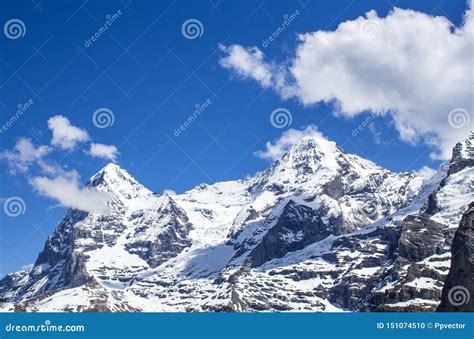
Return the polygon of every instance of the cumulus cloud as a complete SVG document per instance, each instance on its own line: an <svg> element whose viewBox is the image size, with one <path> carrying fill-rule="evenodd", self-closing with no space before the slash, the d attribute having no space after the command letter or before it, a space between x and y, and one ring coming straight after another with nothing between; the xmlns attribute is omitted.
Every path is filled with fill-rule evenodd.
<svg viewBox="0 0 474 339"><path fill-rule="evenodd" d="M437 171L427 166L424 166L418 170L413 171L414 174L426 180L432 178L437 172Z"/></svg>
<svg viewBox="0 0 474 339"><path fill-rule="evenodd" d="M51 117L48 121L48 127L52 132L53 136L51 142L51 144L65 150L70 150L74 148L78 143L85 142L89 140L89 134L84 130L72 125L69 120L69 119L61 115Z"/></svg>
<svg viewBox="0 0 474 339"><path fill-rule="evenodd" d="M107 202L110 198L107 193L98 191L94 188L84 187L85 188L80 188L79 177L75 170L64 175L51 178L43 176L34 178L30 181L35 190L44 196L57 200L62 206L76 209L91 213L98 212L102 212L107 210Z"/></svg>
<svg viewBox="0 0 474 339"><path fill-rule="evenodd" d="M296 97L304 106L322 102L335 105L335 115L350 117L369 111L390 117L402 140L409 143L424 142L439 148L432 154L432 158L449 158L452 146L472 129L474 118L472 86L473 62L473 22L471 10L467 11L461 27L456 27L445 17L436 17L411 10L396 8L385 17L379 17L374 10L363 16L341 23L335 31L317 31L299 36L299 43L294 56L288 63L276 66L264 60L262 52L256 47L247 48L237 45L222 48L224 54L220 64L235 71L240 76L256 80L264 87L272 87L284 98Z"/></svg>
<svg viewBox="0 0 474 339"><path fill-rule="evenodd" d="M18 139L13 149L0 152L0 159L5 161L10 168L10 174L16 174L20 172L26 176L33 187L39 194L56 200L64 207L73 208L88 212L102 212L107 210L107 202L110 198L109 194L90 187L82 187L79 175L75 170L67 170L67 166L61 166L51 158L53 150L71 150L79 143L85 142L90 140L88 133L84 130L72 125L65 116L54 116L47 121L53 135L51 145L58 148L43 145L36 147L30 139L24 137ZM92 156L114 161L119 154L116 146L96 143L91 143L90 148L87 153ZM33 170L35 165L37 171ZM48 159L44 158L49 155Z"/></svg>
<svg viewBox="0 0 474 339"><path fill-rule="evenodd" d="M12 151L5 151L0 153L0 159L5 160L10 168L11 175L17 172L26 172L32 164L38 162L43 163L42 158L51 152L51 148L43 145L36 148L31 140L23 137L18 139Z"/></svg>
<svg viewBox="0 0 474 339"><path fill-rule="evenodd" d="M245 48L238 45L234 45L227 47L221 45L219 49L227 55L218 61L222 67L234 69L240 76L252 78L256 80L264 87L269 87L272 83L271 66L264 61L264 54L256 47Z"/></svg>
<svg viewBox="0 0 474 339"><path fill-rule="evenodd" d="M91 143L89 152L87 153L91 156L101 158L115 162L117 157L119 153L116 147L117 146L95 143Z"/></svg>
<svg viewBox="0 0 474 339"><path fill-rule="evenodd" d="M297 143L302 139L306 137L310 137L316 139L319 145L325 148L329 147L333 147L333 142L327 140L321 132L317 130L317 127L313 125L310 125L305 128L301 130L294 129L290 129L286 131L276 140L272 142L267 142L266 145L265 150L255 152L255 155L262 159L273 161L280 159L291 147Z"/></svg>

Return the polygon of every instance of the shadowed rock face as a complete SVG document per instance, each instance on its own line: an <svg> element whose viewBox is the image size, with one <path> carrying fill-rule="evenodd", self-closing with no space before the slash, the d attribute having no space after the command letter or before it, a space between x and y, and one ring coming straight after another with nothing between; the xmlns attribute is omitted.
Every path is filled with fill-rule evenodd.
<svg viewBox="0 0 474 339"><path fill-rule="evenodd" d="M446 243L445 226L429 219L429 217L425 215L412 215L414 216L409 216L403 221L402 232L399 242L399 259L405 262L417 262L435 254L441 254Z"/></svg>
<svg viewBox="0 0 474 339"><path fill-rule="evenodd" d="M471 132L469 138L466 140L457 144L453 150L453 156L451 161L449 170L448 175L456 173L462 170L467 167L471 167L474 166L474 132Z"/></svg>
<svg viewBox="0 0 474 339"><path fill-rule="evenodd" d="M26 292L41 280L46 278L47 282L38 289L35 293L40 294L47 291L65 287L76 287L87 283L93 280L87 272L85 268L85 262L88 258L80 253L74 252L74 241L80 237L91 236L90 234L82 235L80 230L74 228L74 224L82 222L87 216L87 213L75 210L69 210L66 216L61 222L56 230L46 241L43 251L39 253L38 257L32 270L29 274L27 282L21 288L21 293Z"/></svg>
<svg viewBox="0 0 474 339"><path fill-rule="evenodd" d="M190 246L191 242L188 237L190 231L192 226L185 212L177 206L175 202L170 198L167 204L159 207L153 217L139 215L137 224L138 226L135 232L129 235L129 242L125 245L125 249L129 252L137 255L144 260L153 268L174 257L185 248ZM148 229L152 229L160 223L163 230L152 237L145 239L138 236ZM132 240L137 236L139 240Z"/></svg>
<svg viewBox="0 0 474 339"><path fill-rule="evenodd" d="M330 232L319 216L310 207L299 205L291 201L286 206L282 214L276 224L267 233L259 244L254 248L249 257L252 267L256 267L274 258L281 258L287 253L299 250L310 244L323 239L330 235Z"/></svg>
<svg viewBox="0 0 474 339"><path fill-rule="evenodd" d="M0 297L0 302L6 302L10 296L15 294L21 288L22 284L21 282L28 278L28 271L20 271L18 272L10 273L0 280L0 295L3 297Z"/></svg>
<svg viewBox="0 0 474 339"><path fill-rule="evenodd" d="M421 307L413 306L387 306L409 301L418 298L428 300L439 300L441 295L441 289L445 275L436 265L437 256L442 256L448 250L452 235L446 225L431 220L427 214L408 215L401 224L401 232L395 252L396 258L392 267L388 272L387 281L397 281L393 288L383 293L376 293L372 299L374 303L379 305L376 310L383 311L433 311L433 305L425 305ZM431 281L433 285L429 287L425 286L427 281Z"/></svg>
<svg viewBox="0 0 474 339"><path fill-rule="evenodd" d="M454 238L451 250L452 256L451 265L442 293L441 303L437 310L444 312L452 312L456 311L467 312L474 312L474 202L472 202L463 217Z"/></svg>
<svg viewBox="0 0 474 339"><path fill-rule="evenodd" d="M446 179L455 174L465 169L474 167L474 131L470 133L469 138L458 143L456 145L453 149L452 157L448 165L447 175L445 179L440 183L440 187L443 187L446 183ZM432 215L440 211L439 204L437 194L439 190L437 190L430 195L425 205L422 209L422 212L429 215Z"/></svg>

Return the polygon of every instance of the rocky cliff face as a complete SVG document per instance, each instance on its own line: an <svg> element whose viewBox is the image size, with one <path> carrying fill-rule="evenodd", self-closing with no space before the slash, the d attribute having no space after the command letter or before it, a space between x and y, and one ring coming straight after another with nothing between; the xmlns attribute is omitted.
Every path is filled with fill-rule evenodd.
<svg viewBox="0 0 474 339"><path fill-rule="evenodd" d="M441 298L441 291L449 269L452 238L468 200L474 200L474 174L471 137L455 147L452 161L442 167L435 177L427 181L408 173L394 173L358 156L349 154L334 143L320 137L303 139L265 171L247 179L199 186L180 195L153 194L117 165L110 164L90 179L87 186L109 194L108 210L102 213L86 213L71 209L47 241L31 272L20 272L9 275L0 281L0 308L4 310L53 311L321 311L435 310Z"/></svg>
<svg viewBox="0 0 474 339"><path fill-rule="evenodd" d="M471 133L468 139L460 142L454 147L452 159L441 167L440 171L431 181L425 184L431 188L420 193L420 197L406 213L402 213L404 219L397 222L401 233L398 245L397 258L385 277L385 282L380 290L374 290L378 304L377 309L392 311L421 311L425 310L434 311L438 305L441 297L441 292L450 267L451 249L454 233L458 226L466 206L474 197L474 169L473 165L474 153L472 146L474 142L474 135Z"/></svg>
<svg viewBox="0 0 474 339"><path fill-rule="evenodd" d="M472 202L464 215L456 232L454 238L451 248L451 266L442 291L441 303L438 308L438 311L447 312L459 311L464 312L474 312L474 226L474 202Z"/></svg>

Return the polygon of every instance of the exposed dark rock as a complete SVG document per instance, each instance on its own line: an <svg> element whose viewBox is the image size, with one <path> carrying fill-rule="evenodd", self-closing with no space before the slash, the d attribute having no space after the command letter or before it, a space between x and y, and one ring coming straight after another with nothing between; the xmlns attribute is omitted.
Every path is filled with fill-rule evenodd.
<svg viewBox="0 0 474 339"><path fill-rule="evenodd" d="M437 310L444 312L452 312L456 311L467 312L474 312L474 201L465 213L455 234L451 249L452 256L451 261L451 266L442 291L441 303Z"/></svg>
<svg viewBox="0 0 474 339"><path fill-rule="evenodd" d="M0 297L7 294L10 296L15 294L22 286L22 281L26 281L28 277L28 271L20 271L18 272L11 273L3 277L0 281ZM8 298L0 298L0 299L4 301L0 301L0 302L4 302L8 301Z"/></svg>
<svg viewBox="0 0 474 339"><path fill-rule="evenodd" d="M139 218L139 225L136 229L135 233L130 235L132 238L137 235L146 232L147 229L162 228L162 231L157 234L156 238L136 241L132 241L124 246L128 252L139 256L148 263L151 267L155 267L179 254L185 248L190 246L191 242L188 237L190 231L192 226L185 212L177 206L175 202L170 197L169 203L162 206L157 210L158 219L152 218ZM168 218L167 223L163 225L162 221L158 218Z"/></svg>
<svg viewBox="0 0 474 339"><path fill-rule="evenodd" d="M181 228L177 229L171 227L158 235L157 238L151 241L140 241L134 242L125 246L126 250L132 254L136 254L146 261L151 267L155 267L169 259L174 257L178 254L185 248L190 246L191 244L190 240L186 238L187 234L189 233L189 229L185 229Z"/></svg>
<svg viewBox="0 0 474 339"><path fill-rule="evenodd" d="M47 278L46 282L32 295L39 295L53 289L57 289L63 287L69 288L79 286L92 280L85 269L84 262L86 257L73 252L74 243L80 233L74 228L74 224L79 223L87 217L87 213L75 210L69 210L66 216L61 222L58 227L46 242L43 250L38 256L33 269L29 273L26 282L18 288L15 294L11 296L11 300L16 300L23 293L28 291L30 287L42 279Z"/></svg>
<svg viewBox="0 0 474 339"><path fill-rule="evenodd" d="M452 234L446 226L430 219L428 215L424 214L406 216L401 225L401 234L397 246L393 248L394 252L392 257L396 258L390 269L385 275L387 281L397 282L393 287L383 293L377 292L372 295L371 300L377 306L375 310L382 311L398 311L402 310L423 311L433 311L434 307L432 303L426 302L425 304L421 303L417 306L395 307L386 305L415 299L438 300L441 296L441 291L442 283L446 277L439 268L435 268L429 263L436 259L431 259L425 263L424 260L435 255L440 255L445 254L452 238ZM431 288L419 285L413 281L418 278L426 278L431 279L435 282L435 288Z"/></svg>
<svg viewBox="0 0 474 339"><path fill-rule="evenodd" d="M447 175L440 183L440 188L444 186L448 177L465 169L474 166L474 130L470 134L469 138L456 144L454 148L452 153L452 157L448 165ZM421 212L428 215L433 215L439 211L438 201L437 196L438 190L436 190L430 194L427 201L423 207L422 206Z"/></svg>
<svg viewBox="0 0 474 339"><path fill-rule="evenodd" d="M250 253L249 258L252 267L256 267L272 259L283 257L286 253L295 251L301 249L310 244L323 239L330 235L325 224L311 208L290 201L285 207L283 212L277 222L265 235L260 243Z"/></svg>
<svg viewBox="0 0 474 339"><path fill-rule="evenodd" d="M452 160L451 160L449 169L448 174L449 175L459 172L465 168L474 166L474 130L470 135L468 139L462 142L457 143L453 150Z"/></svg>
<svg viewBox="0 0 474 339"><path fill-rule="evenodd" d="M399 255L401 258L405 258L410 262L415 262L420 261L434 254L442 254L446 245L446 239L445 234L446 226L430 220L428 216L424 215L412 215L405 218L402 225L402 233L399 242Z"/></svg>

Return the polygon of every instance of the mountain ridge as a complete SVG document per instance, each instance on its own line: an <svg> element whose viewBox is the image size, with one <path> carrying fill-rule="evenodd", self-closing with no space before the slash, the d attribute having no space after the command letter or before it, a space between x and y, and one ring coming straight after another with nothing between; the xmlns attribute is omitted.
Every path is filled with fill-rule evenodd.
<svg viewBox="0 0 474 339"><path fill-rule="evenodd" d="M47 241L32 270L8 275L0 281L0 298L7 301L0 309L51 310L81 311L86 310L119 311L272 311L401 310L433 310L440 299L450 244L466 200L474 199L472 142L474 138L472 132L469 138L455 146L451 162L440 169L437 176L427 181L408 173L394 173L356 155L348 153L331 141L319 138L304 138L264 171L246 179L200 185L180 195L154 194L116 164L109 164L90 178L85 185L110 194L107 212L90 214L71 209ZM74 294L76 302L65 306L64 300ZM453 199L453 189L467 195ZM410 248L411 243L419 243L423 250ZM426 228L430 234L430 243L422 234ZM438 267L432 263L431 258L444 264Z"/></svg>

